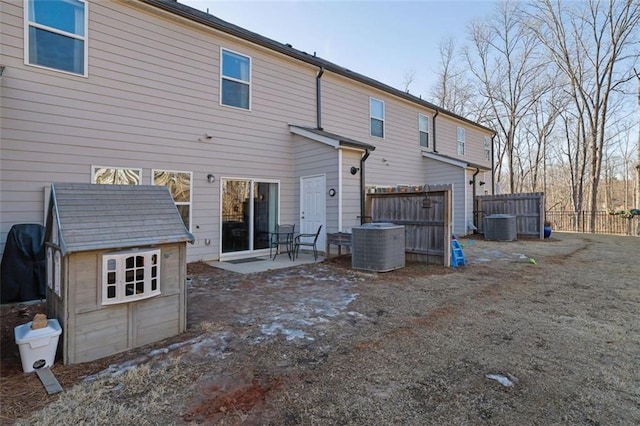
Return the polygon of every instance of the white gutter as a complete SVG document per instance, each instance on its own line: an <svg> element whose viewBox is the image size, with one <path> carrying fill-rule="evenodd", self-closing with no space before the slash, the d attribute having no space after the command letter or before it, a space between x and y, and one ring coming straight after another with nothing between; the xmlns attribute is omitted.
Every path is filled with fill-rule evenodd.
<svg viewBox="0 0 640 426"><path fill-rule="evenodd" d="M343 186L343 153L342 149L338 149L338 233L343 231Z"/></svg>

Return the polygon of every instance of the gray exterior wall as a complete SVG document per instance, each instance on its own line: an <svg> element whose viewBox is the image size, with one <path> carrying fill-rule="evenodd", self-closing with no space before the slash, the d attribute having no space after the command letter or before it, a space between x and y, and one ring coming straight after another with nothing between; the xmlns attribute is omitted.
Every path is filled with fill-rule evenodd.
<svg viewBox="0 0 640 426"><path fill-rule="evenodd" d="M206 247L204 240L219 241L220 223L220 178L224 176L277 179L281 186L280 214L283 221L292 221L298 208L294 198L293 153L287 121L314 122L315 70L311 67L196 25L158 17L118 2L111 1L89 3L89 77L85 78L24 65L22 2L3 2L1 15L3 64L7 67L0 82L2 93L1 220L0 239L3 249L8 231L14 223L43 223L43 187L50 182L91 182L91 165L142 168L142 183L151 184L151 169L193 171L192 227L197 242L189 248L189 260L217 258L219 249L216 243ZM252 111L245 111L219 105L219 58L221 46L252 57ZM216 182L210 185L205 178L209 172L216 176ZM214 137L210 140L199 141L206 131Z"/></svg>
<svg viewBox="0 0 640 426"><path fill-rule="evenodd" d="M295 175L298 182L295 199L299 205L300 199L300 178L306 176L325 175L326 213L325 233L330 232L349 231L351 227L360 225L360 170L355 175L351 175L351 166L360 169L360 160L362 156L362 151L345 148L336 148L300 136L294 135L295 165ZM329 189L336 189L336 195L332 197L328 195ZM342 187L340 188L339 174L342 175ZM324 243L318 248L324 251ZM298 218L295 225L299 227L300 223ZM341 210L342 218L338 217ZM340 163L342 167L338 170Z"/></svg>
<svg viewBox="0 0 640 426"><path fill-rule="evenodd" d="M350 171L352 166L360 169L360 161L362 156L362 152L353 150L343 149L342 164L342 174L343 178L342 187L342 228L338 231L345 232L350 232L352 227L361 225L361 221L360 217L361 213L360 196L360 180L361 172L360 170L353 176ZM369 173L367 168L366 175ZM368 165L368 162L364 164Z"/></svg>
<svg viewBox="0 0 640 426"><path fill-rule="evenodd" d="M468 185L467 179L465 177L467 172L463 168L434 160L425 158L426 165L426 179L428 183L451 184L452 208L452 230L455 235L462 236L467 234L467 230L466 221L467 217L466 212L470 212L469 208L470 194L471 189Z"/></svg>
<svg viewBox="0 0 640 426"><path fill-rule="evenodd" d="M286 123L314 126L316 121L316 81L317 67L141 3L120 1L89 2L88 78L24 65L23 2L2 2L2 63L6 68L0 81L2 142L0 164L0 253L4 248L7 232L15 223L43 223L43 188L51 182L91 182L91 166L142 168L142 184L151 184L152 169L193 172L191 231L197 240L188 247L188 261L219 258L221 182L223 177L267 179L280 182L280 222L299 222L299 176L313 174L314 167L296 164L298 139L294 140ZM325 72L322 82L323 129L376 146L367 163L366 184L425 184L428 166L418 142L418 112L433 115L427 108L335 73ZM252 57L252 106L249 112L219 105L220 47ZM360 152L343 150L343 228L355 225L354 214L359 215L359 198L350 198L360 174L353 176L347 171L354 162L358 168ZM369 96L385 101L385 139L369 136ZM458 121L441 113L438 117L438 150L444 153L450 143L455 156L455 126ZM468 161L481 162L476 156L476 143L482 149L482 132L467 122ZM337 224L336 197L327 200L327 225ZM327 168L327 187L337 177ZM216 175L215 184L206 182L209 173ZM213 138L203 139L205 132Z"/></svg>

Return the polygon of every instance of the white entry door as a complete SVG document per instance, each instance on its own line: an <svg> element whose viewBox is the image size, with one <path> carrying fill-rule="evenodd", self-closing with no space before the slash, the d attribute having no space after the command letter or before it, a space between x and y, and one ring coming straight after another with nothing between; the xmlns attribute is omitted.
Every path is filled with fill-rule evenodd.
<svg viewBox="0 0 640 426"><path fill-rule="evenodd" d="M300 217L300 233L315 234L319 226L323 225L322 231L317 242L317 247L319 251L324 251L326 230L325 217L326 204L325 201L325 175L320 176L301 177L301 194Z"/></svg>

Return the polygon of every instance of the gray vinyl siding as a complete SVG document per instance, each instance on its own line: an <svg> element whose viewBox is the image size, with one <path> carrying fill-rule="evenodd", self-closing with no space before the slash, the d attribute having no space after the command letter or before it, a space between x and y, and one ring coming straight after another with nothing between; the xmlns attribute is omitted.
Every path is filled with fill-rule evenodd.
<svg viewBox="0 0 640 426"><path fill-rule="evenodd" d="M359 226L361 222L360 215L360 176L361 171L359 171L353 176L350 171L351 167L360 168L360 160L362 156L361 151L343 150L342 173L343 178L342 187L342 194L343 198L342 205L342 232L350 232L351 228L355 226Z"/></svg>
<svg viewBox="0 0 640 426"><path fill-rule="evenodd" d="M479 130L466 123L441 114L436 117L436 143L438 153L447 156L487 167L491 168L491 161L487 161L484 150L484 136L491 136L491 134ZM465 154L461 156L457 154L457 127L461 127L465 129Z"/></svg>
<svg viewBox="0 0 640 426"><path fill-rule="evenodd" d="M295 147L295 175L296 179L295 200L297 206L300 206L300 178L306 176L325 175L325 195L329 188L338 188L338 150L333 147L296 135L293 136ZM326 222L325 226L326 232L335 232L338 220L338 196L330 197L326 194L326 214L325 218ZM297 230L300 226L299 216L295 220Z"/></svg>
<svg viewBox="0 0 640 426"><path fill-rule="evenodd" d="M54 182L91 182L91 165L142 169L142 184L152 184L152 169L193 172L191 230L197 241L188 247L188 261L218 259L220 252L220 218L221 182L224 177L261 179L280 182L280 221L298 223L300 175L327 174L327 188L338 187L337 150L326 146L321 158L334 164L317 164L312 150L322 150L320 143L308 141L311 152L300 151L303 144L294 143L287 123L316 126L316 67L140 3L114 0L89 2L88 78L24 65L23 1L3 2L0 15L2 63L6 68L0 81L2 145L0 155L0 253L4 250L8 230L15 223L43 223L43 188ZM432 117L432 110L328 71L322 76L322 117L324 130L376 146L366 164L366 184L373 185L422 184L429 183L429 162L422 157L418 139L418 112ZM226 48L251 57L251 111L245 111L219 105L220 47ZM482 131L442 113L437 117L437 151L456 158L456 127L459 123L466 128L466 161L490 165L484 158ZM353 226L354 215L360 215L356 179L348 171L357 151L343 150L343 227ZM369 126L369 97L385 101L385 138L371 137ZM338 231L338 197L327 197L327 232ZM206 180L209 173L217 178L212 185ZM430 122L430 148L433 143L433 129ZM212 139L201 139L206 131Z"/></svg>
<svg viewBox="0 0 640 426"><path fill-rule="evenodd" d="M471 191L470 187L467 189L467 183L465 177L466 173L464 169L460 167L425 158L426 166L426 178L429 183L434 185L441 184L452 184L452 205L453 233L459 236L467 235L465 210L466 204L471 197L469 196L465 199L466 190Z"/></svg>
<svg viewBox="0 0 640 426"><path fill-rule="evenodd" d="M151 184L151 169L193 171L192 228L196 241L189 249L189 261L218 258L220 225L220 177L227 176L275 180L280 182L281 197L280 212L282 220L289 221L297 217L298 206L294 198L293 152L287 122L312 123L315 119L315 88L315 68L199 26L162 18L117 1L89 3L89 77L85 78L24 65L22 2L3 2L2 25L3 64L6 68L1 82L2 98L1 218L0 237L2 251L10 227L16 223L43 223L43 187L52 182L91 182L91 165L142 168L142 184ZM219 59L221 46L252 57L252 110L244 111L219 105ZM211 172L216 176L216 182L210 185L205 177ZM205 132L213 135L212 139L199 141ZM205 238L217 243L204 245Z"/></svg>
<svg viewBox="0 0 640 426"><path fill-rule="evenodd" d="M366 180L369 185L424 184L424 165L418 139L418 125L417 120L418 112L430 115L429 111L422 109L404 100L398 99L380 91L335 75L323 76L323 126L325 130L341 134L372 145L376 148L371 154L366 163ZM369 102L370 96L385 102L385 138L370 137L369 119Z"/></svg>

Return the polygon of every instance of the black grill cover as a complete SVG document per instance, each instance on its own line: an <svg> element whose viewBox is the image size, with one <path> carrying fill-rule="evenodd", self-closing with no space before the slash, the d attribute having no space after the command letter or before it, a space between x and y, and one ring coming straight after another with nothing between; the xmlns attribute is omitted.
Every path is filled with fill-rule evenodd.
<svg viewBox="0 0 640 426"><path fill-rule="evenodd" d="M19 224L12 226L8 235L0 267L0 303L22 302L45 298L46 274L46 259L44 245L45 227L38 224Z"/></svg>

